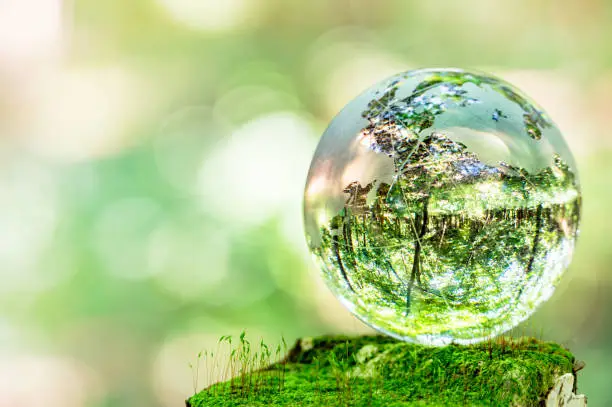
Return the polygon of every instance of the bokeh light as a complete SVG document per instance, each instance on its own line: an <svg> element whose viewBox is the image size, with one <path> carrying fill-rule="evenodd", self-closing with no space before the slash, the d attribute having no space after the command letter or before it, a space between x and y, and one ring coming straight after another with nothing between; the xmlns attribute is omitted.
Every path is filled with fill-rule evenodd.
<svg viewBox="0 0 612 407"><path fill-rule="evenodd" d="M257 0L227 0L223 1L207 0L157 0L176 21L186 25L188 27L194 29L208 31L225 31L238 27L252 20L253 14L257 9Z"/></svg>
<svg viewBox="0 0 612 407"><path fill-rule="evenodd" d="M162 210L158 203L149 198L143 197L136 197L118 201L107 207L99 217L93 231L93 248L100 261L107 263L104 268L120 278L133 279L140 279L149 277L151 273L159 269L148 267L149 255L149 241L153 232L161 221Z"/></svg>
<svg viewBox="0 0 612 407"><path fill-rule="evenodd" d="M17 118L16 133L22 143L35 154L54 159L65 161L76 161L88 158L105 156L116 152L132 142L128 130L141 113L151 108L151 100L150 92L142 88L138 80L127 70L119 66L113 66L93 69L78 69L62 71L51 70L47 73L34 77L20 87L21 94L19 102L24 110Z"/></svg>
<svg viewBox="0 0 612 407"><path fill-rule="evenodd" d="M0 406L25 406L36 405L40 400L41 394L45 394L45 405L52 407L81 407L96 402L101 389L97 385L95 378L90 370L75 361L54 356L34 355L16 355L4 357L0 363ZM37 388L36 392L32 392L32 388Z"/></svg>
<svg viewBox="0 0 612 407"><path fill-rule="evenodd" d="M3 265L0 269L0 278L4 281L0 286L0 292L9 295L16 292L25 293L38 290L52 283L53 275L52 270L42 270L40 261L49 250L57 228L59 213L56 181L48 168L34 161L11 157L7 150L1 152L3 159L0 168L0 261Z"/></svg>
<svg viewBox="0 0 612 407"><path fill-rule="evenodd" d="M220 216L237 225L256 225L285 207L292 204L299 195L297 191L305 181L304 169L314 148L312 127L307 120L293 113L287 112L279 112L255 118L234 131L230 138L218 141L208 157L204 159L200 172L199 184L203 209L216 216Z"/></svg>
<svg viewBox="0 0 612 407"><path fill-rule="evenodd" d="M21 69L29 63L36 63L48 58L56 56L60 51L67 28L64 16L67 12L64 0L6 0L0 3L0 60L6 69Z"/></svg>
<svg viewBox="0 0 612 407"><path fill-rule="evenodd" d="M149 239L149 266L154 272L161 289L166 290L181 299L195 301L207 300L209 296L215 297L215 293L229 284L228 273L230 265L230 240L223 229L215 229L203 227L194 228L194 224L199 221L191 216L182 219L166 221L158 226Z"/></svg>

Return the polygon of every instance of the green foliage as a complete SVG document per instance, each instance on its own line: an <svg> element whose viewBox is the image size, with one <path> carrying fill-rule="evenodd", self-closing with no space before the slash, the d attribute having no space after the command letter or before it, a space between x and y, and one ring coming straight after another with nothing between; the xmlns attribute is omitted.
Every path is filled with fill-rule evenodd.
<svg viewBox="0 0 612 407"><path fill-rule="evenodd" d="M439 349L398 341L385 336L346 337L340 336L300 340L284 360L257 371L250 372L246 378L238 377L227 382L214 385L191 397L187 402L189 407L222 406L454 406L460 405L479 406L524 406L539 405L552 386L555 377L572 371L574 357L569 351L554 343L541 342L532 338L509 339L501 338L471 346L450 345ZM256 387L248 383L260 383Z"/></svg>

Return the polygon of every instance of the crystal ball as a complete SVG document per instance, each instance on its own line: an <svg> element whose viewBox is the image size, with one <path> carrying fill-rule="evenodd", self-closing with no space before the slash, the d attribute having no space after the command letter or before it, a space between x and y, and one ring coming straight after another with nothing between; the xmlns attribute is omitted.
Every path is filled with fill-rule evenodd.
<svg viewBox="0 0 612 407"><path fill-rule="evenodd" d="M456 69L427 69L404 72L378 83L351 101L330 123L316 149L305 185L304 206L306 240L330 290L352 313L375 329L402 340L440 346L450 343L468 344L491 338L523 322L552 295L571 259L579 227L581 200L580 187L574 159L557 126L536 103L511 84L487 74Z"/></svg>

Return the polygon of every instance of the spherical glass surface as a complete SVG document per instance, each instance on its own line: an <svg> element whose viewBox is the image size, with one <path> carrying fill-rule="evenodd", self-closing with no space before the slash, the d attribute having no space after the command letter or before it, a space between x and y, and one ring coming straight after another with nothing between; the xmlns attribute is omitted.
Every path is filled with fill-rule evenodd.
<svg viewBox="0 0 612 407"><path fill-rule="evenodd" d="M330 289L357 317L376 329L400 339L434 345L477 342L506 331L529 317L553 292L570 261L578 231L581 202L580 188L574 160L557 127L538 105L513 86L491 75L454 69L428 69L405 72L377 84L349 103L332 121L320 141L312 161L305 190L305 227L308 244Z"/></svg>

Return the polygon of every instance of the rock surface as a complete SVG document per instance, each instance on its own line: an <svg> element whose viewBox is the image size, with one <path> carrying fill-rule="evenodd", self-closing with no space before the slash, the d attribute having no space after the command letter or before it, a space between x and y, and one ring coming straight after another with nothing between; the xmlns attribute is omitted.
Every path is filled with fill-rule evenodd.
<svg viewBox="0 0 612 407"><path fill-rule="evenodd" d="M574 374L568 373L556 378L554 385L547 397L545 407L587 407L587 400L585 395L576 395L573 390L575 379Z"/></svg>

